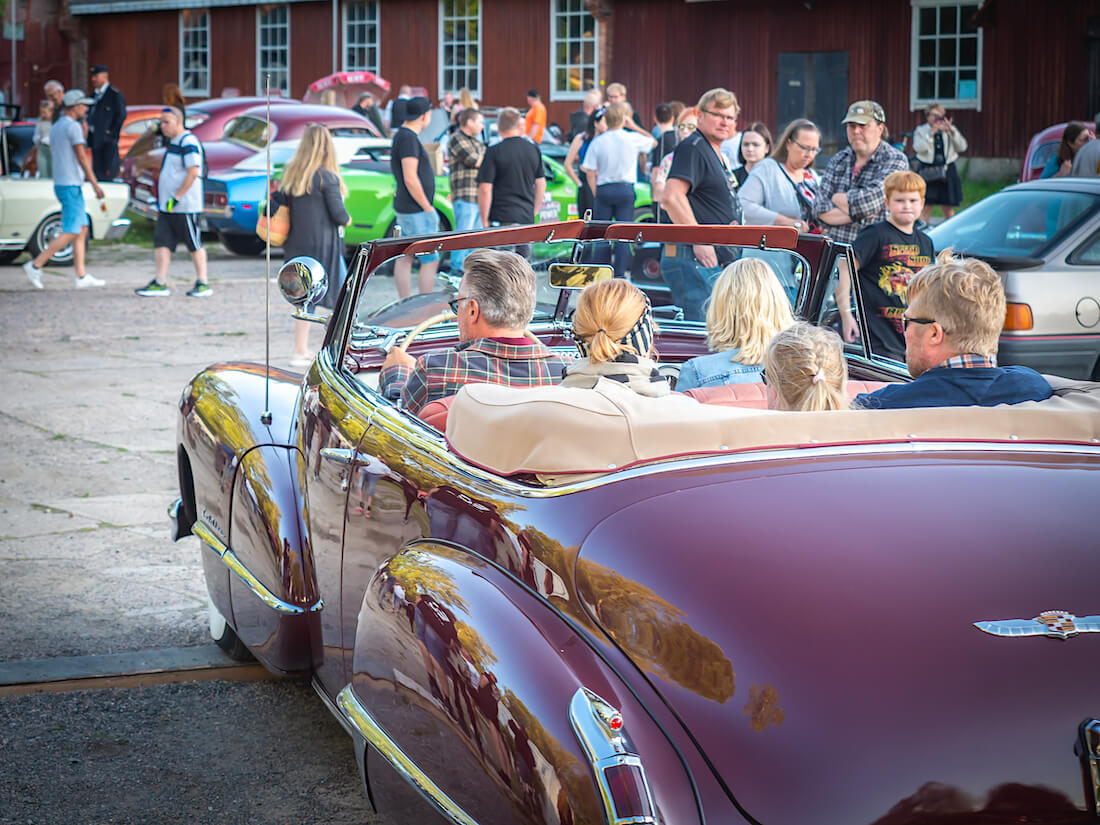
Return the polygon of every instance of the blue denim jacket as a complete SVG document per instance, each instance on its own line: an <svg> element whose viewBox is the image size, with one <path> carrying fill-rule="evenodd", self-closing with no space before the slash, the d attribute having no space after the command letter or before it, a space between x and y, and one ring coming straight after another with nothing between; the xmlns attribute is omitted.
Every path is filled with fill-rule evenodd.
<svg viewBox="0 0 1100 825"><path fill-rule="evenodd" d="M748 365L732 360L737 354L738 350L726 350L694 358L686 362L681 366L675 389L681 392L694 388L744 383L759 383L762 365Z"/></svg>

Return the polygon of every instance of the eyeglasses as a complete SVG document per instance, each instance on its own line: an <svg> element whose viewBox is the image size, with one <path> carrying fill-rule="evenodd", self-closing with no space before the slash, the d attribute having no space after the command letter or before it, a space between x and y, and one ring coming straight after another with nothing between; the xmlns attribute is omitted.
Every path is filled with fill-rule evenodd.
<svg viewBox="0 0 1100 825"><path fill-rule="evenodd" d="M737 115L727 115L703 109L702 112L716 118L725 123L735 123L737 120Z"/></svg>
<svg viewBox="0 0 1100 825"><path fill-rule="evenodd" d="M937 323L934 319L911 317L902 314L903 330L907 330L911 323L926 325Z"/></svg>
<svg viewBox="0 0 1100 825"><path fill-rule="evenodd" d="M697 130L697 124L693 123L682 123L678 125L677 129L681 131L690 132Z"/></svg>
<svg viewBox="0 0 1100 825"><path fill-rule="evenodd" d="M457 296L449 301L448 300L448 305L453 313L457 315L460 303L467 300L473 300L472 296Z"/></svg>
<svg viewBox="0 0 1100 825"><path fill-rule="evenodd" d="M822 151L820 147L805 146L793 138L790 138L790 142L803 151L809 153L816 155Z"/></svg>

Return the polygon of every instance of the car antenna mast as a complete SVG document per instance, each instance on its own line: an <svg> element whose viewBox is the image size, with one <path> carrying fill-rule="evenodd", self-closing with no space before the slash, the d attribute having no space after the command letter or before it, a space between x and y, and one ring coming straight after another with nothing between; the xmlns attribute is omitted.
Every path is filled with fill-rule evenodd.
<svg viewBox="0 0 1100 825"><path fill-rule="evenodd" d="M265 259L266 263L265 288L265 393L264 410L261 414L261 423L268 427L272 422L272 415L270 405L270 298L271 272L271 250L270 233L268 232L265 241ZM270 222L271 208L271 167L270 144L271 130L270 107L271 102L270 83L271 75L269 71L265 76L266 118L265 135L266 168L265 189L266 196L265 214Z"/></svg>

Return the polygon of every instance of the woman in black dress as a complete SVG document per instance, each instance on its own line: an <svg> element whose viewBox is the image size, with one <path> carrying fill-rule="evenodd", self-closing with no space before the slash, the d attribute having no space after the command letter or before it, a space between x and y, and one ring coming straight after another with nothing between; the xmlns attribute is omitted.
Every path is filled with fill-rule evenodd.
<svg viewBox="0 0 1100 825"><path fill-rule="evenodd" d="M290 207L290 228L283 247L286 260L303 255L315 258L323 265L328 277L328 289L319 304L334 309L346 272L343 231L351 219L343 203L348 193L340 175L333 141L327 127L313 123L305 130L296 153L286 167L273 206L277 198ZM295 366L307 366L313 358L308 348L309 322L296 321L295 348L291 363Z"/></svg>
<svg viewBox="0 0 1100 825"><path fill-rule="evenodd" d="M912 142L918 165L916 170L925 180L927 188L922 218L926 223L930 220L933 206L940 205L945 218L953 217L956 206L962 203L962 185L956 166L957 157L968 149L968 144L961 132L947 116L944 107L937 102L925 108L926 122L914 130Z"/></svg>

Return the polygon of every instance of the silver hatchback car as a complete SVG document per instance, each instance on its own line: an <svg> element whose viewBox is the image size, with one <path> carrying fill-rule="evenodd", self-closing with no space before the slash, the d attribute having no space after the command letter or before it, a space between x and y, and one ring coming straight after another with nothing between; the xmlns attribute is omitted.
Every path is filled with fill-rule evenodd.
<svg viewBox="0 0 1100 825"><path fill-rule="evenodd" d="M1058 178L1016 184L986 198L929 231L937 251L953 246L956 253L985 259L1002 275L1008 303L1005 326L1000 339L998 359L1001 364L1022 364L1042 372L1100 381L1100 178Z"/></svg>

